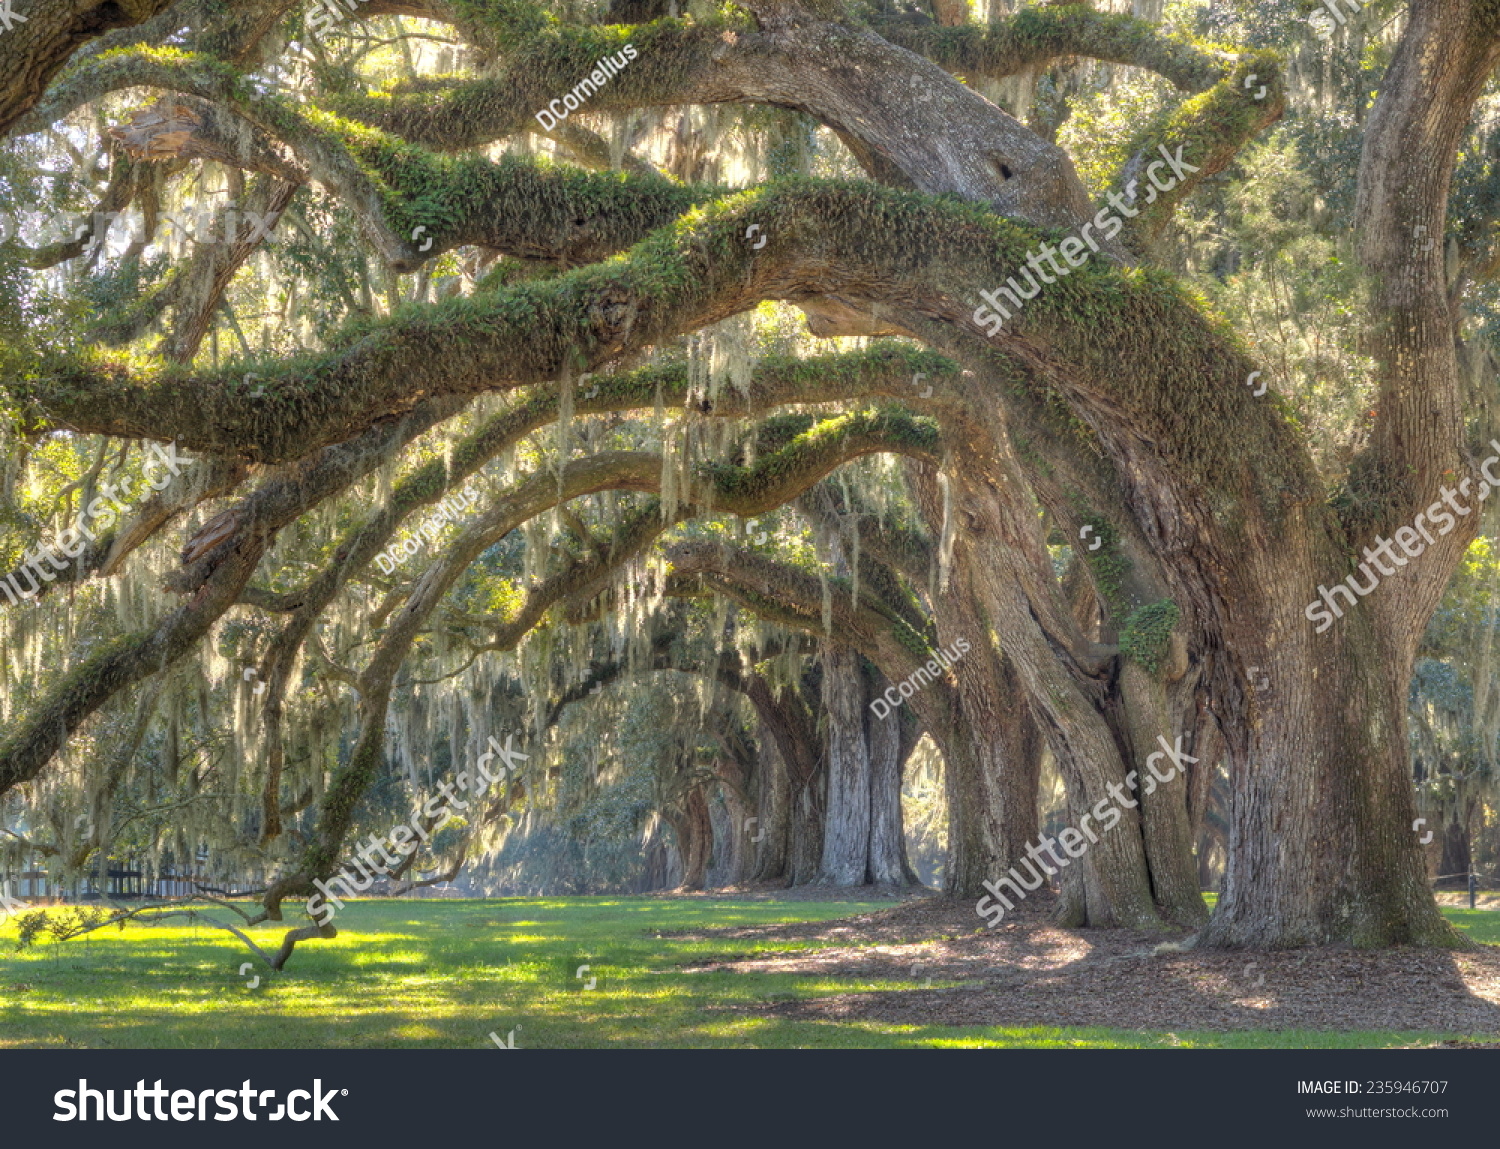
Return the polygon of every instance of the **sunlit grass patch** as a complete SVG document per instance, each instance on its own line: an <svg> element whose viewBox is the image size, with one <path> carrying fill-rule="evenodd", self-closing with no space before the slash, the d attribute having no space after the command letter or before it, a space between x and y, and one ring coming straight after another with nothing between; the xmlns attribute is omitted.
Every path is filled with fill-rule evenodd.
<svg viewBox="0 0 1500 1149"><path fill-rule="evenodd" d="M909 1025L861 1019L831 1021L766 1017L758 1011L767 1004L858 994L961 986L918 969L915 977L705 969L692 963L860 945L859 940L681 937L709 930L842 918L889 906L889 902L782 903L611 897L466 901L354 901L339 914L339 937L300 945L286 973L272 973L229 934L194 925L130 926L15 954L13 922L0 926L0 1048L493 1048L489 1033L514 1034L517 1048L784 1047L1184 1048L1386 1046L1424 1043L1455 1035L1309 1032L1162 1033L1086 1028ZM1500 914L1452 909L1448 917L1480 941L1500 941ZM259 945L274 950L289 923L265 923L252 932Z"/></svg>

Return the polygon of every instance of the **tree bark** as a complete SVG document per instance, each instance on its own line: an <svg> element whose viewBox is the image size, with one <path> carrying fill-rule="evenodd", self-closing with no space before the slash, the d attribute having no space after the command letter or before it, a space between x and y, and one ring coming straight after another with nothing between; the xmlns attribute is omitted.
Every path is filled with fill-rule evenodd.
<svg viewBox="0 0 1500 1149"><path fill-rule="evenodd" d="M821 789L824 775L820 772L811 784L794 795L793 805L791 873L793 885L811 884L817 879L820 869L823 834L822 796Z"/></svg>
<svg viewBox="0 0 1500 1149"><path fill-rule="evenodd" d="M863 714L865 697L858 653L841 643L825 642L822 654L823 671L822 686L826 726L826 784L827 800L823 825L824 835L818 883L836 886L855 886L865 884L871 833L871 769Z"/></svg>
<svg viewBox="0 0 1500 1149"><path fill-rule="evenodd" d="M1159 675L1127 658L1120 670L1120 692L1129 750L1127 759L1134 764L1143 786L1139 795L1143 837L1154 899L1174 921L1187 926L1199 926L1208 920L1209 912L1200 892L1192 852L1193 841L1188 807L1194 764L1184 763L1170 782L1158 782L1148 765L1154 754L1159 764L1163 746L1182 747L1185 755L1192 757L1193 744L1172 721L1166 688ZM1170 758L1161 767L1164 774L1175 769Z"/></svg>
<svg viewBox="0 0 1500 1149"><path fill-rule="evenodd" d="M757 824L752 835L756 850L753 877L755 881L791 883L790 853L791 849L793 795L786 766L766 723L762 717L757 738L761 759L759 774L761 783L757 796Z"/></svg>
<svg viewBox="0 0 1500 1149"><path fill-rule="evenodd" d="M747 881L754 865L754 849L749 812L751 808L750 779L733 759L722 756L715 762L715 771L720 780L727 824L723 840L727 857L720 859L724 884L738 886Z"/></svg>
<svg viewBox="0 0 1500 1149"><path fill-rule="evenodd" d="M80 46L112 29L138 24L171 7L175 0L38 0L14 15L22 18L0 38L0 130L6 129L43 98L50 82Z"/></svg>
<svg viewBox="0 0 1500 1149"><path fill-rule="evenodd" d="M875 717L868 703L887 682L876 670L870 677L874 679L866 696L860 699L869 764L869 844L866 871L867 880L878 885L905 886L909 881L910 868L906 861L901 801L902 745L901 725L898 716L888 714L883 720Z"/></svg>
<svg viewBox="0 0 1500 1149"><path fill-rule="evenodd" d="M679 817L671 823L678 834L679 853L682 859L682 878L678 889L692 892L704 890L714 842L711 817L704 786L700 783L689 790L684 797L682 811Z"/></svg>
<svg viewBox="0 0 1500 1149"><path fill-rule="evenodd" d="M1451 309L1440 244L1419 244L1420 228L1442 235L1456 151L1486 81L1500 57L1500 24L1491 5L1460 0L1416 0L1366 126L1356 203L1360 257L1374 284L1372 353L1380 367L1380 395L1369 447L1351 469L1352 509L1342 522L1296 516L1260 548L1242 548L1255 584L1248 594L1226 594L1227 646L1239 646L1270 674L1273 699L1246 708L1244 729L1227 728L1232 784L1229 860L1223 895L1200 942L1220 946L1290 946L1346 942L1362 946L1467 944L1439 913L1428 887L1424 855L1412 827L1416 814L1406 733L1408 690L1417 641L1475 530L1473 514L1411 561L1403 560L1382 583L1367 562L1351 573L1359 545L1415 522L1453 474L1469 474ZM1280 588L1337 584L1347 577L1369 588L1319 635ZM1457 493L1473 498L1466 478Z"/></svg>

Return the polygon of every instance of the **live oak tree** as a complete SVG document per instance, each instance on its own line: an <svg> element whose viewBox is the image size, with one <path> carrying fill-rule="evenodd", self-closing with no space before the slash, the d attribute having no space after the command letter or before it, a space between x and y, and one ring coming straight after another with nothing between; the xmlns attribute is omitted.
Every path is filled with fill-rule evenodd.
<svg viewBox="0 0 1500 1149"><path fill-rule="evenodd" d="M45 584L46 606L8 605L0 624L31 661L0 741L0 792L83 793L103 812L144 740L177 772L185 733L204 745L186 781L180 850L211 821L219 843L269 871L262 918L333 873L393 769L417 787L435 767L390 741L393 715L440 706L409 681L422 664L448 684L449 771L482 747L504 709L536 721L613 639L634 670L656 665L660 598L711 594L823 669L816 693L790 673L756 684L754 655L716 662L721 625L686 669L746 698L788 778L769 874L904 880L890 800L917 727L871 725L855 708L962 636L973 651L909 701L909 715L943 750L952 827L947 889L971 897L1027 857L1043 745L1064 780L1075 827L1140 775L1160 739L1191 757L1185 779L1147 794L1064 871L1063 920L1096 925L1201 924L1205 946L1459 944L1425 887L1406 741L1407 685L1425 624L1479 526L1477 450L1495 431L1465 396L1467 311L1495 271L1493 164L1474 162L1454 196L1455 163L1486 145L1478 117L1500 48L1494 0L1415 0L1333 45L1381 59L1373 103L1362 94L1350 242L1374 411L1336 474L1289 400L1245 385L1271 369L1190 281L1183 221L1287 109L1285 61L1247 38L1231 50L1079 3L1026 9L973 24L955 6L749 0L738 7L551 9L514 0L371 0L322 40L288 0L100 6L110 19L84 26L62 0L36 0L27 26L0 37L0 120L11 134L9 206L83 209L77 233L8 247L6 507L16 570L44 532L14 493L72 448L96 461L51 485L58 524L91 505L101 478L139 465L122 443L171 440L197 459L190 475L117 517ZM1461 481L1476 507L1319 634L1303 606L1337 583ZM1176 93L1078 156L1058 144L1096 63L1157 76ZM188 720L193 663L246 649L237 744L210 758L213 701ZM1230 790L1226 886L1208 920L1190 851L1219 759ZM221 237L162 261L159 222L190 186L238 205ZM665 799L694 883L708 862L697 747L682 746ZM478 506L399 573L376 560L471 480L484 490ZM736 547L721 525L787 509L771 554ZM1042 285L997 328L979 293L1039 274ZM1037 256L1075 236L1098 252L1067 272ZM732 791L746 758L727 749L706 768ZM532 113L582 89L587 101L548 127ZM815 706L826 712L817 758L795 744ZM111 212L138 211L142 234L111 239ZM441 44L443 67L416 67L417 37ZM547 782L508 780L502 805ZM732 126L755 141L726 163ZM791 835L794 802L820 826ZM805 315L806 335L785 330L785 305ZM79 169L62 181L48 165L62 153Z"/></svg>
<svg viewBox="0 0 1500 1149"><path fill-rule="evenodd" d="M1478 539L1469 552L1432 619L1420 647L1410 694L1411 731L1419 813L1424 819L1422 838L1439 884L1464 889L1471 872L1486 876L1495 858L1493 819L1496 756L1500 751L1500 701L1494 676L1497 575L1493 548L1488 539Z"/></svg>

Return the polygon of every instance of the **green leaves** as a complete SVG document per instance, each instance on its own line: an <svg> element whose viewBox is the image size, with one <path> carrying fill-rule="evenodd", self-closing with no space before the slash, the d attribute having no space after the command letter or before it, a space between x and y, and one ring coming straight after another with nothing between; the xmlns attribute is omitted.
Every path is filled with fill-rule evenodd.
<svg viewBox="0 0 1500 1149"><path fill-rule="evenodd" d="M1180 617L1179 609L1169 598L1140 607L1129 615L1120 631L1119 646L1122 654L1153 673L1158 671L1172 632Z"/></svg>

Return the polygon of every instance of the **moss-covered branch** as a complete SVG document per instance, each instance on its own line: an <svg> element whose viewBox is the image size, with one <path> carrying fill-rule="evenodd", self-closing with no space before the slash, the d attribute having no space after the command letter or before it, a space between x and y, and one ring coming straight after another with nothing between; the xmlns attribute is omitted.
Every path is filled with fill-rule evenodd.
<svg viewBox="0 0 1500 1149"><path fill-rule="evenodd" d="M330 108L434 149L473 147L530 127L527 120L593 72L597 60L630 44L639 56L588 99L591 110L731 102L770 105L804 112L836 132L870 173L885 182L989 204L1005 214L1045 225L1078 225L1089 215L1087 197L1066 154L930 63L864 29L833 19L820 22L804 11L794 23L762 23L761 30L661 20L631 28L550 28L529 37L508 54L504 75L455 85L445 95L424 87L409 94L378 94L329 100Z"/></svg>
<svg viewBox="0 0 1500 1149"><path fill-rule="evenodd" d="M626 257L559 276L418 309L357 329L326 353L211 372L163 370L148 374L99 360L37 365L21 387L36 416L92 433L177 439L190 449L267 461L287 461L410 408L416 395L470 395L557 379L565 370L588 371L774 297L794 301L820 293L881 304L912 329L938 321L980 338L987 329L974 321L977 291L1013 276L1046 234L963 205L870 186L791 181L768 185L692 213L635 247ZM1123 272L1095 260L1041 292L991 345L1069 375L1072 396L1095 394L1118 415L1151 424L1140 427L1200 472L1243 446L1246 434L1275 421L1238 386L1252 368L1232 337L1169 278L1152 272ZM1199 426L1193 403L1235 406L1236 442L1213 442L1215 422ZM769 240L759 251L743 240L749 223L761 225ZM263 395L242 384L252 369L266 380ZM1195 424L1189 435L1163 433L1186 420Z"/></svg>
<svg viewBox="0 0 1500 1149"><path fill-rule="evenodd" d="M243 369L215 373L163 372L147 379L107 366L56 372L29 385L38 404L81 430L137 436L178 434L191 448L284 460L408 409L417 395L458 396L528 385L591 369L771 298L799 299L816 293L879 302L929 342L953 341L981 354L987 348L1032 366L1081 421L1094 425L1107 452L1156 503L1159 521L1175 524L1202 513L1206 488L1259 502L1269 511L1323 499L1305 450L1275 407L1252 399L1242 382L1254 368L1230 333L1170 277L1156 271L1120 270L1093 260L1046 287L990 339L974 319L978 289L1006 282L1049 236L976 208L875 187L796 181L762 187L693 213L608 264L414 311L357 332L328 353L263 368L268 393L257 398L239 383ZM967 403L980 412L1000 396L967 383ZM769 242L757 251L743 240L750 223L763 227Z"/></svg>
<svg viewBox="0 0 1500 1149"><path fill-rule="evenodd" d="M400 480L387 502L344 538L324 572L301 590L277 597L279 609L294 611L307 625L326 606L351 575L365 568L386 545L400 522L422 507L434 504L507 448L557 418L560 395L551 389L538 389L515 407L495 417L455 446L446 459L430 461ZM911 377L918 372L938 381L957 373L952 361L916 348L886 344L856 352L802 358L773 356L757 362L746 389L728 389L715 400L700 398L693 403L696 414L718 417L741 417L762 414L784 405L877 398L907 399ZM652 407L681 408L692 396L688 367L678 362L596 377L590 394L573 396L574 415L589 415ZM930 428L911 423L909 435L913 451L931 452ZM762 457L759 469L746 474L766 474L771 467L789 468L794 463L788 455ZM898 422L887 423L893 433L903 433ZM275 685L274 671L265 677Z"/></svg>
<svg viewBox="0 0 1500 1149"><path fill-rule="evenodd" d="M1286 104L1279 59L1273 52L1262 51L1244 57L1224 80L1174 109L1163 122L1141 133L1130 148L1132 159L1118 178L1138 214L1125 220L1124 239L1137 249L1148 249L1171 219L1178 205L1206 180L1227 168L1244 146L1283 114ZM1177 156L1197 169L1177 178L1164 156ZM1163 193L1148 177L1153 167L1163 170L1158 181L1173 185Z"/></svg>
<svg viewBox="0 0 1500 1149"><path fill-rule="evenodd" d="M707 540L692 540L670 545L666 552L673 569L673 593L691 592L695 579L702 588L725 594L759 617L811 634L824 635L825 609L831 616L834 634L874 661L892 682L903 681L933 657L933 635L908 626L893 606L884 602L867 586L862 584L858 601L854 600L847 580L836 580L825 606L822 582L813 574L749 550Z"/></svg>
<svg viewBox="0 0 1500 1149"><path fill-rule="evenodd" d="M264 484L234 510L235 529L198 564L192 599L148 630L123 636L86 655L60 679L47 687L42 699L0 744L0 795L36 776L85 720L119 691L169 667L185 656L237 599L277 532L309 508L381 465L402 445L463 407L458 400L433 400L419 405L406 418L386 423L345 444L326 449L302 467Z"/></svg>
<svg viewBox="0 0 1500 1149"><path fill-rule="evenodd" d="M1164 33L1155 25L1131 16L1097 11L1084 3L1026 9L994 23L947 27L914 23L908 19L878 18L872 21L873 28L889 41L925 57L959 76L1001 78L1025 71L1042 69L1055 60L1067 57L1082 57L1143 68L1160 74L1180 89L1197 92L1221 80L1226 70L1226 60Z"/></svg>
<svg viewBox="0 0 1500 1149"><path fill-rule="evenodd" d="M284 46L272 33L286 15L303 4L305 0L211 0L178 0L167 10L137 26L114 30L91 45L85 59L127 47L162 44L185 28L189 30L184 48L224 59L240 67L249 67L261 63L269 52L279 51ZM73 67L82 61L75 55Z"/></svg>
<svg viewBox="0 0 1500 1149"><path fill-rule="evenodd" d="M266 894L267 913L277 918L284 898L310 892L312 879L330 874L352 821L354 808L373 781L383 758L385 716L393 680L427 618L480 554L527 521L570 499L605 490L657 491L661 482L662 458L653 452L601 452L554 470L536 472L470 522L418 580L405 606L395 615L360 678L360 731L347 762L335 772L320 806L313 839L294 871L277 880ZM639 511L602 553L577 562L532 589L518 613L497 625L497 645L517 643L555 602L597 590L624 564L639 555L672 524L709 511L756 514L790 501L842 463L876 451L892 451L930 459L937 445L934 429L901 413L872 411L823 421L747 467L699 467L672 515L665 515L655 499Z"/></svg>
<svg viewBox="0 0 1500 1149"><path fill-rule="evenodd" d="M79 46L113 29L138 24L170 8L176 0L33 0L17 15L25 18L8 27L0 38L0 132L6 131L43 97L52 78L62 70Z"/></svg>

